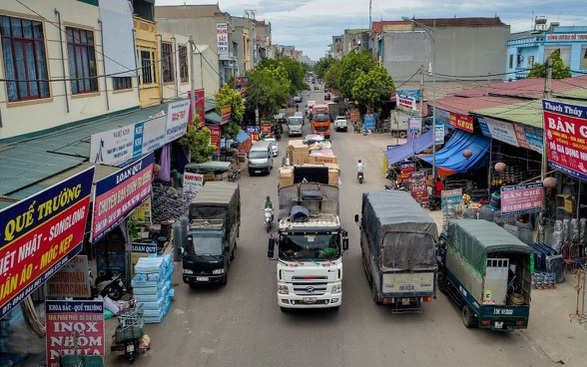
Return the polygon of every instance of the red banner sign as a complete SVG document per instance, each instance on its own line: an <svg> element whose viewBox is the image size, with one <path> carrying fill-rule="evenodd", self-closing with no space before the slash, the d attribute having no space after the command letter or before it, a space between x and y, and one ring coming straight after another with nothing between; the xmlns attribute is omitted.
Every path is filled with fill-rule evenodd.
<svg viewBox="0 0 587 367"><path fill-rule="evenodd" d="M195 105L196 113L199 117L200 125L195 128L200 128L204 125L205 121L205 89L199 89L195 91ZM190 105L189 116L189 122L191 126L193 119L193 115L191 106ZM188 98L191 102L191 91L188 91Z"/></svg>
<svg viewBox="0 0 587 367"><path fill-rule="evenodd" d="M360 111L357 109L353 109L349 111L350 119L351 122L357 122L361 121Z"/></svg>
<svg viewBox="0 0 587 367"><path fill-rule="evenodd" d="M544 121L549 164L554 167L573 176L587 181L587 107L583 106L579 106L558 102L543 100L544 117Z"/></svg>
<svg viewBox="0 0 587 367"><path fill-rule="evenodd" d="M0 319L27 296L55 273L74 256L81 251L81 243L84 237L94 171L93 167L0 211Z"/></svg>
<svg viewBox="0 0 587 367"><path fill-rule="evenodd" d="M473 133L473 119L472 117L460 115L461 114L450 113L450 124L455 127L464 130L468 132Z"/></svg>
<svg viewBox="0 0 587 367"><path fill-rule="evenodd" d="M231 106L229 105L227 106L223 106L221 109L221 125L223 125L229 122L231 117Z"/></svg>
<svg viewBox="0 0 587 367"><path fill-rule="evenodd" d="M410 173L409 184L411 197L412 196L419 204L428 200L428 195L427 176L426 172L422 171L418 171Z"/></svg>
<svg viewBox="0 0 587 367"><path fill-rule="evenodd" d="M206 128L210 130L211 136L211 141L210 145L215 146L217 150L221 150L220 149L221 131L219 126L213 125L207 125Z"/></svg>
<svg viewBox="0 0 587 367"><path fill-rule="evenodd" d="M270 123L261 123L260 125L260 129L261 133L267 135L271 135L271 130L272 124Z"/></svg>

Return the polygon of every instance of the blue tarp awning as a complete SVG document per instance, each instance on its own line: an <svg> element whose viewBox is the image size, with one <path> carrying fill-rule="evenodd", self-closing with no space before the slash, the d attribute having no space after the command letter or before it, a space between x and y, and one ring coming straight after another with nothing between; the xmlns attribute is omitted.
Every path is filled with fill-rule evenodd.
<svg viewBox="0 0 587 367"><path fill-rule="evenodd" d="M385 156L386 156L388 165L391 165L404 160L411 157L415 154L419 153L432 146L433 131L429 129L429 131L413 140L401 145L394 147L391 149L384 152Z"/></svg>
<svg viewBox="0 0 587 367"><path fill-rule="evenodd" d="M458 173L462 173L484 167L488 164L490 139L486 137L469 133L462 130L457 129L447 143L444 148L437 152L436 157L436 161L437 171L439 176L446 176ZM461 154L467 149L472 150L472 155L468 160ZM419 157L432 165L432 155Z"/></svg>
<svg viewBox="0 0 587 367"><path fill-rule="evenodd" d="M241 129L238 133L235 140L239 143L242 143L246 141L249 137L249 136L246 132Z"/></svg>

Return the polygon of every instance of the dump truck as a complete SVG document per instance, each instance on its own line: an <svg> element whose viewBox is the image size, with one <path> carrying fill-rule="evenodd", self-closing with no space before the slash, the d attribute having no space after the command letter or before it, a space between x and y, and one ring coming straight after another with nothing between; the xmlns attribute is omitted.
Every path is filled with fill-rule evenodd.
<svg viewBox="0 0 587 367"><path fill-rule="evenodd" d="M342 228L339 213L339 187L328 185L328 167L295 167L293 184L278 188L279 203L278 228L269 239L268 256L272 260L277 246L277 298L278 304L284 312L292 308L331 308L338 309L342 303L343 254L348 248L348 233Z"/></svg>
<svg viewBox="0 0 587 367"><path fill-rule="evenodd" d="M439 239L438 260L439 271L438 278L438 287L440 291L449 295L461 309L463 325L468 328L477 327L500 331L510 331L527 328L530 308L531 276L533 269L533 255L530 247L498 225L484 220L460 219L449 222L447 230Z"/></svg>
<svg viewBox="0 0 587 367"><path fill-rule="evenodd" d="M223 285L227 283L229 266L235 255L240 226L240 189L237 183L222 181L213 181L205 184L190 204L189 209L189 222L187 232L182 242L181 254L183 263L183 281L191 286L202 284L219 284Z"/></svg>
<svg viewBox="0 0 587 367"><path fill-rule="evenodd" d="M360 240L363 266L371 287L372 296L375 303L393 305L393 312L422 312L422 302L429 302L436 297L435 277L436 273L436 244L438 237L437 224L408 193L394 190L382 190L363 193L362 201L362 216L355 215L355 222L359 224L361 235Z"/></svg>

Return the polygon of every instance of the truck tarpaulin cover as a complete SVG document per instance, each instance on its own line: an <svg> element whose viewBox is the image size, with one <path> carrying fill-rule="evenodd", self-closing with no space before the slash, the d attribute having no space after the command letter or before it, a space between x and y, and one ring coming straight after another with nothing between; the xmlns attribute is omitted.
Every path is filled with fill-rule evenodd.
<svg viewBox="0 0 587 367"><path fill-rule="evenodd" d="M197 218L222 218L227 212L233 214L239 213L240 193L238 184L224 181L212 181L206 183L190 204L190 219Z"/></svg>
<svg viewBox="0 0 587 367"><path fill-rule="evenodd" d="M437 152L436 157L436 163L439 176L448 176L457 173L462 173L484 167L488 165L490 139L483 136L473 134L460 130L456 130L443 149ZM420 158L432 165L433 159L432 154ZM466 149L470 149L473 154L468 160L462 154Z"/></svg>
<svg viewBox="0 0 587 367"><path fill-rule="evenodd" d="M530 254L533 250L527 245L501 227L494 223L483 220L467 219L449 221L448 229L448 237L450 240L450 245L454 246L469 262L477 271L484 273L485 261L489 254L498 252L503 253L509 253Z"/></svg>
<svg viewBox="0 0 587 367"><path fill-rule="evenodd" d="M294 183L298 183L303 181L304 179L308 182L312 182L319 183L328 184L328 167L306 167L294 166Z"/></svg>
<svg viewBox="0 0 587 367"><path fill-rule="evenodd" d="M302 206L297 205L292 207L290 214L290 220L293 222L302 222L306 221L309 217L310 213L308 209Z"/></svg>
<svg viewBox="0 0 587 367"><path fill-rule="evenodd" d="M410 268L414 265L432 265L435 242L438 237L437 226L435 222L408 193L399 191L382 190L363 193L362 216L362 229L369 239L372 254L377 254L382 250L385 257L383 267ZM409 265L399 259L408 254ZM399 234L399 236L385 236L389 234ZM423 243L430 246L422 246ZM398 238L402 240L398 242Z"/></svg>

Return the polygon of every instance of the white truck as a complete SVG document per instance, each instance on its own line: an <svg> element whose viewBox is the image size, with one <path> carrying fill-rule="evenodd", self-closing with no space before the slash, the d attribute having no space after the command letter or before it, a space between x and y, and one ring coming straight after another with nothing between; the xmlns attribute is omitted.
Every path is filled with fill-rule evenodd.
<svg viewBox="0 0 587 367"><path fill-rule="evenodd" d="M338 187L328 185L323 182L314 182L328 174L328 167L296 167L294 174L294 185L279 188L279 205L278 228L269 239L268 257L273 260L275 246L277 246L277 298L278 304L284 312L292 308L339 308L342 302L343 254L348 248L348 234L341 226L339 215ZM325 168L326 172L319 172Z"/></svg>

